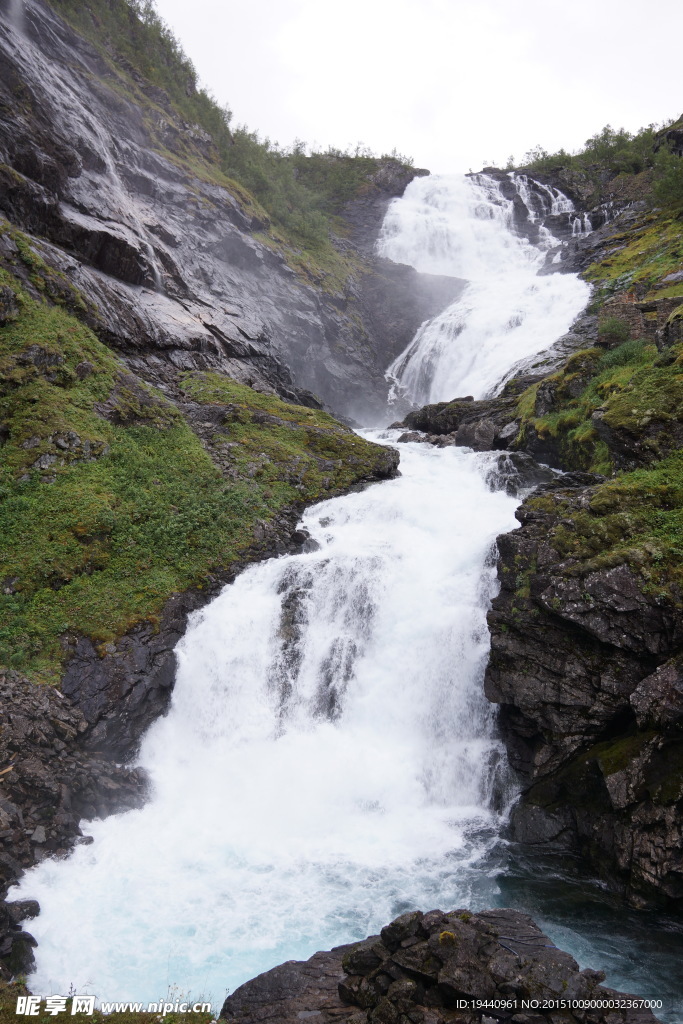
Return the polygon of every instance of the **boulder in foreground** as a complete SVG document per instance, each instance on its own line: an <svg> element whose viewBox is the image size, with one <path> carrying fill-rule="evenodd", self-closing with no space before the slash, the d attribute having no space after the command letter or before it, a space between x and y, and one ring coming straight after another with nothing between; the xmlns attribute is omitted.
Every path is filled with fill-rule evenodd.
<svg viewBox="0 0 683 1024"><path fill-rule="evenodd" d="M381 930L381 935L315 955L305 962L290 961L244 984L226 999L220 1018L245 1024L260 1022L328 1024L472 1024L489 1021L506 1021L518 1024L657 1024L651 1010L639 1006L640 999L603 987L604 973L580 968L572 956L558 949L527 914L504 909L473 914L463 910L406 913Z"/></svg>

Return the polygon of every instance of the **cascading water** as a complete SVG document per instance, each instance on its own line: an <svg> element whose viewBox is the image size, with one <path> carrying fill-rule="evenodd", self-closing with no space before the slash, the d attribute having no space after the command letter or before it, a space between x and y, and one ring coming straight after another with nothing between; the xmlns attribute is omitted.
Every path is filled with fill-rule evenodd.
<svg viewBox="0 0 683 1024"><path fill-rule="evenodd" d="M147 807L86 826L95 842L78 848L67 862L44 861L21 885L41 902L41 915L31 926L39 942L33 991L54 992L90 989L102 999L158 999L174 984L216 997L267 967L367 934L410 906L491 904L496 883L475 868L497 835L498 816L489 808L501 754L480 684L489 642L484 616L496 575L489 557L496 534L514 527L515 500L485 483L496 456L402 445L401 478L315 507L303 518L319 549L253 566L193 621L179 650L179 673L170 714L151 728L140 756L153 781L153 796Z"/></svg>
<svg viewBox="0 0 683 1024"><path fill-rule="evenodd" d="M510 369L544 350L566 331L588 300L589 287L575 275L561 274L537 275L545 260L547 247L533 245L514 232L514 203L503 197L498 180L484 174L474 176L452 175L415 178L402 199L394 200L388 212L378 245L380 254L397 262L408 263L423 272L463 277L470 282L458 300L433 320L424 323L411 343L386 371L393 390L417 404L453 399L458 396L486 397L500 387ZM548 190L548 213L567 212L559 209L571 201ZM521 199L528 190L527 179L515 181Z"/></svg>
<svg viewBox="0 0 683 1024"><path fill-rule="evenodd" d="M179 671L170 711L146 736L140 757L152 780L152 795L145 808L83 825L94 841L61 861L45 861L28 873L11 897L38 897L42 912L30 927L39 942L32 992L95 994L102 1000L159 1000L175 987L175 997L212 997L217 1009L225 991L275 964L365 936L408 908L515 905L528 910L587 966L610 966L609 982L655 997L675 978L678 949L639 921L624 926L624 914L574 913L538 895L538 871L501 873L499 832L506 795L505 763L480 686L489 643L484 614L496 583L491 554L496 535L515 527L515 499L494 489L497 455L403 444L400 478L311 508L303 519L318 549L252 566L191 622L178 651ZM494 387L524 351L553 343L587 294L584 286L570 277L535 277L539 251L515 236L496 182L481 175L478 179L425 179L389 212L382 242L387 255L433 272L457 274L471 279L463 328L454 338L472 349L452 394ZM455 374L457 361L435 362L427 385L436 387L435 372ZM522 345L515 319L535 326ZM547 874L553 897L564 881ZM486 298L495 306L487 321Z"/></svg>

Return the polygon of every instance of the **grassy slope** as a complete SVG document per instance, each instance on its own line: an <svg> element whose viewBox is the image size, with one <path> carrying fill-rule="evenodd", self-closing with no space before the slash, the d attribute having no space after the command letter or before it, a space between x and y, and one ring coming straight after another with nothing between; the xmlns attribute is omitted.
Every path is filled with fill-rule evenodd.
<svg viewBox="0 0 683 1024"><path fill-rule="evenodd" d="M584 276L595 285L594 304L619 292L634 289L643 299L683 296L683 282L666 285L662 285L663 278L683 268L683 220L661 209L644 213L637 223L612 236L613 249L606 257L590 266Z"/></svg>
<svg viewBox="0 0 683 1024"><path fill-rule="evenodd" d="M40 298L55 278L18 232L12 233L19 246L16 262L29 269L34 298L7 268L0 279L16 296L16 313L0 331L0 435L3 439L0 477L0 660L38 680L58 682L63 657L62 636L79 631L103 646L143 619L154 620L170 594L202 583L212 571L231 565L254 543L255 531L285 507L329 496L386 467L387 452L364 441L323 413L291 405L216 375L188 374L184 383L188 398L218 406L219 440L229 470L223 474L174 404L128 373L116 356L65 306ZM79 302L62 281L70 306Z"/></svg>
<svg viewBox="0 0 683 1024"><path fill-rule="evenodd" d="M554 439L562 455L565 468L578 469L609 475L614 471L612 455L607 445L597 433L591 416L600 409L604 424L614 429L628 431L634 438L655 424L661 424L661 429L644 442L653 460L669 454L667 425L681 420L683 413L683 348L677 344L661 355L654 345L635 339L606 352L597 347L573 353L561 370L527 389L521 396L518 407L522 425L518 445L523 447L530 428L540 437ZM539 392L552 386L554 397L550 411L537 414Z"/></svg>

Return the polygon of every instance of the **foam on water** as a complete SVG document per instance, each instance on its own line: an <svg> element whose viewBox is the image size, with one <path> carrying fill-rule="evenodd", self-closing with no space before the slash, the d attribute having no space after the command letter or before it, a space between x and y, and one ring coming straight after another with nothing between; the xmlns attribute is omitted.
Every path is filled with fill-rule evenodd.
<svg viewBox="0 0 683 1024"><path fill-rule="evenodd" d="M20 894L36 896L43 910L31 928L39 942L33 992L93 991L102 999L158 999L171 984L219 999L230 988L272 965L368 934L409 906L489 904L497 886L475 867L496 836L498 821L489 800L502 757L481 683L488 644L485 613L496 576L489 557L496 535L514 527L515 500L484 482L493 456L409 444L402 447L402 477L315 507L303 519L319 550L264 562L246 571L194 619L179 649L179 673L171 710L146 736L140 760L153 778L154 795L145 808L87 825L95 840L62 862L46 861L24 877Z"/></svg>

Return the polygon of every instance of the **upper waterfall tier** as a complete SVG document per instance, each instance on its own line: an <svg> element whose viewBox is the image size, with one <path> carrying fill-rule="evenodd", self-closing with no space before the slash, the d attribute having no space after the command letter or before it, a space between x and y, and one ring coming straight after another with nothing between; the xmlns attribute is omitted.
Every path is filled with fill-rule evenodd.
<svg viewBox="0 0 683 1024"><path fill-rule="evenodd" d="M515 201L505 197L498 180L486 174L473 176L454 175L417 178L408 187L403 198L393 201L387 213L378 244L379 253L387 258L414 266L418 271L466 278L470 283L459 299L435 318L423 324L408 347L390 366L386 375L396 389L417 405L470 394L479 399L495 392L511 368L547 348L566 331L587 302L590 287L571 274L537 275L549 249L560 244L541 224L538 244L534 245L515 231ZM552 194L548 200L548 216L572 204L565 196ZM529 191L527 179L512 179L521 201ZM529 217L534 222L539 216L539 209L528 200Z"/></svg>

